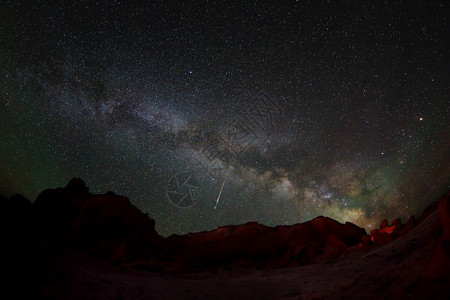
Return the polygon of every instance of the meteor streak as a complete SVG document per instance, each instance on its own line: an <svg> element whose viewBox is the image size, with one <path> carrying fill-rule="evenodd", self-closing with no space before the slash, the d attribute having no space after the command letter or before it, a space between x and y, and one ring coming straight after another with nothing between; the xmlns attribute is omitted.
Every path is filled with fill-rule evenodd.
<svg viewBox="0 0 450 300"><path fill-rule="evenodd" d="M214 209L218 208L217 207L217 205L220 199L224 186L226 178L227 177L225 177L223 182L218 196L216 202Z"/></svg>

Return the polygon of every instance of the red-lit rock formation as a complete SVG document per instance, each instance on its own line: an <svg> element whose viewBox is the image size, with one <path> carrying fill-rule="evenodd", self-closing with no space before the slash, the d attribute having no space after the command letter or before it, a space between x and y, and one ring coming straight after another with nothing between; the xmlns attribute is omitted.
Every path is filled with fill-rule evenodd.
<svg viewBox="0 0 450 300"><path fill-rule="evenodd" d="M241 298L268 298L333 299L340 298L449 299L450 292L450 194L442 197L438 203L430 206L418 220L411 216L405 225L398 218L390 224L386 220L368 236L363 229L350 223L342 224L327 217L319 217L305 223L288 226L269 227L256 223L221 227L212 231L162 238L156 233L153 220L133 206L128 199L110 192L102 195L92 195L81 180L75 179L64 188L44 191L33 204L20 195L5 199L0 197L0 228L4 242L0 248L0 266L7 278L6 285L17 298L29 299L68 298L124 299ZM279 270L278 267L293 267Z"/></svg>
<svg viewBox="0 0 450 300"><path fill-rule="evenodd" d="M213 265L235 263L240 265L265 266L276 267L302 265L326 260L335 259L341 255L350 247L357 245L365 234L365 230L350 223L342 224L332 219L324 217L319 217L311 221L290 226L278 226L274 228L255 223L250 223L234 226L225 226L211 231L178 236L174 235L166 239L166 250L178 261L196 263L202 265Z"/></svg>
<svg viewBox="0 0 450 300"><path fill-rule="evenodd" d="M46 190L41 193L30 208L32 221L37 238L47 242L51 245L73 249L97 257L118 263L130 263L135 266L152 270L157 269L186 270L184 269L215 267L226 264L264 267L282 267L302 265L335 259L347 252L349 248L357 246L365 235L365 230L351 223L342 224L327 217L318 217L308 222L289 226L268 227L257 223L221 227L211 231L179 236L174 235L165 239L156 234L154 221L134 207L127 198L110 192L100 195L92 195L82 179L72 179L66 187ZM25 201L18 198L17 205Z"/></svg>
<svg viewBox="0 0 450 300"><path fill-rule="evenodd" d="M415 217L411 216L406 224L402 224L401 218L394 219L390 226L387 220L383 220L380 225L379 229L375 229L370 232L371 240L375 246L385 245L391 242L395 239L400 237L412 230L416 226Z"/></svg>

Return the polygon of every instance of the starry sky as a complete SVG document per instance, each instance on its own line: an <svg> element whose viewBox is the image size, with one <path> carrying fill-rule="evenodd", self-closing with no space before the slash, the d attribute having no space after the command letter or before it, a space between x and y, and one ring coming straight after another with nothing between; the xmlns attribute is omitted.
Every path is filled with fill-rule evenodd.
<svg viewBox="0 0 450 300"><path fill-rule="evenodd" d="M321 215L352 222L369 230L377 226L382 219L417 215L449 187L449 122L448 117L449 75L449 5L447 1L146 1L131 5L124 1L29 1L1 1L0 9L0 194L8 196L19 192L33 200L42 189L64 186L72 177L81 177L95 193L111 191L128 196L133 204L156 220L156 230L163 235L209 230L218 226L256 221L270 226L303 222Z"/></svg>

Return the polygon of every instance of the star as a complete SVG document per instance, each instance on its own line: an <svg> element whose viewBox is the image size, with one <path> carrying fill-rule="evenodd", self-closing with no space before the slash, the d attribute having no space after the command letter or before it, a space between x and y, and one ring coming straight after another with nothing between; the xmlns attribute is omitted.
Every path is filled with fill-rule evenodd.
<svg viewBox="0 0 450 300"><path fill-rule="evenodd" d="M80 177L96 192L112 191L129 196L133 204L156 219L159 234L165 235L213 229L218 226L256 221L267 225L292 224L325 215L366 227L387 218L407 217L419 213L448 187L450 170L443 168L447 163L447 69L450 51L445 45L448 4L425 1L408 4L394 0L387 2L346 1L339 7L327 2L311 6L303 1L263 3L233 2L202 7L175 1L158 1L148 5L108 4L102 1L68 4L41 2L23 4L8 0L0 12L5 28L0 49L3 56L0 78L2 98L0 105L0 195L23 193L32 200L44 189L65 185L72 177ZM226 201L220 201L220 214L213 206L226 175ZM358 18L346 18L341 10L352 16L357 12Z"/></svg>

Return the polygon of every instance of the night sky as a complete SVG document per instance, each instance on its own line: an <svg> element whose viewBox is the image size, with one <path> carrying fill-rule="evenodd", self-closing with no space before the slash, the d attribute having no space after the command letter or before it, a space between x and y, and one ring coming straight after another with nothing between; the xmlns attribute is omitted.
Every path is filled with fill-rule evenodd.
<svg viewBox="0 0 450 300"><path fill-rule="evenodd" d="M320 215L351 222L370 230L384 218L407 217L418 214L448 188L450 183L448 102L449 94L449 5L447 1L194 1L142 1L143 5L130 5L125 1L78 1L73 5L66 1L2 1L0 7L0 194L8 196L19 192L32 200L44 189L65 186L72 177L81 177L95 193L110 191L128 196L133 204L156 220L156 229L162 235L208 230L224 225L254 221L271 226L303 222Z"/></svg>

